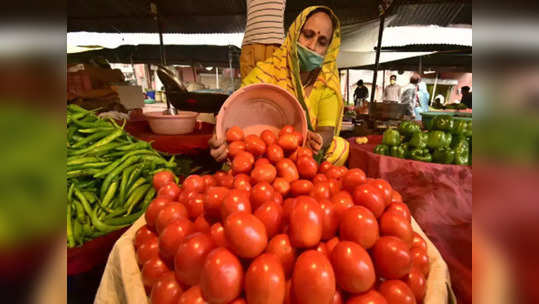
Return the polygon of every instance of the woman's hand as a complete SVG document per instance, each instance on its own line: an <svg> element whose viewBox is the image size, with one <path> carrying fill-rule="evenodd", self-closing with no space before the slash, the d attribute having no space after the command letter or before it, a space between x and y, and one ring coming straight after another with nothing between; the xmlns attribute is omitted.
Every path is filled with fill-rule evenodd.
<svg viewBox="0 0 539 304"><path fill-rule="evenodd" d="M210 154L217 162L221 162L225 160L228 154L228 150L227 145L225 139L218 140L216 134L214 133L213 135L208 142L208 143L210 147Z"/></svg>
<svg viewBox="0 0 539 304"><path fill-rule="evenodd" d="M314 154L318 153L318 152L322 147L323 143L323 139L321 135L315 132L309 131L307 133L306 146L312 150Z"/></svg>

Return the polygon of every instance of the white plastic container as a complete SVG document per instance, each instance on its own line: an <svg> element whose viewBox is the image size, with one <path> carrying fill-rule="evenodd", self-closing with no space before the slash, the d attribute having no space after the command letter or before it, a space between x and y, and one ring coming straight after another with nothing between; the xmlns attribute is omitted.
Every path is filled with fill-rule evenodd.
<svg viewBox="0 0 539 304"><path fill-rule="evenodd" d="M195 112L181 111L176 114L178 115L166 115L161 111L157 112L148 112L144 114L149 123L150 127L153 132L157 134L168 135L176 135L192 133L196 123L196 119L199 114Z"/></svg>

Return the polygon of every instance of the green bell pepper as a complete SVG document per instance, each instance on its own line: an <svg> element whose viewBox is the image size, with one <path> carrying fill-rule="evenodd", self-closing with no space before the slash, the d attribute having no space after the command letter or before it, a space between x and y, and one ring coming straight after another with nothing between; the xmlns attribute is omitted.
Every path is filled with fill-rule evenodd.
<svg viewBox="0 0 539 304"><path fill-rule="evenodd" d="M422 148L426 148L429 135L427 134L429 133L418 132L420 133L414 133L408 143L410 147L419 148L424 149Z"/></svg>
<svg viewBox="0 0 539 304"><path fill-rule="evenodd" d="M399 132L407 138L410 138L414 133L421 132L419 125L412 121L404 121L399 125L398 130Z"/></svg>
<svg viewBox="0 0 539 304"><path fill-rule="evenodd" d="M454 148L455 154L455 164L460 165L469 165L469 155L470 151L468 141L466 140L461 140L456 144Z"/></svg>
<svg viewBox="0 0 539 304"><path fill-rule="evenodd" d="M455 156L455 151L452 149L448 147L442 147L437 149L436 149L432 155L433 162L445 164L452 164L454 160Z"/></svg>
<svg viewBox="0 0 539 304"><path fill-rule="evenodd" d="M391 146L390 151L390 156L396 157L399 158L405 158L407 153L407 146L406 144L402 144L398 146Z"/></svg>
<svg viewBox="0 0 539 304"><path fill-rule="evenodd" d="M415 149L411 151L410 152L410 157L411 159L425 162L430 162L432 161L432 157L428 149Z"/></svg>
<svg viewBox="0 0 539 304"><path fill-rule="evenodd" d="M400 133L396 129L390 128L383 133L383 138L382 143L389 146L397 146L401 144Z"/></svg>
<svg viewBox="0 0 539 304"><path fill-rule="evenodd" d="M443 146L447 143L446 140L446 136L444 132L442 131L437 130L435 131L429 131L428 134L427 147L431 149L435 149Z"/></svg>
<svg viewBox="0 0 539 304"><path fill-rule="evenodd" d="M448 132L452 130L453 128L454 123L452 117L448 115L440 115L433 118L433 129L436 130L446 131Z"/></svg>
<svg viewBox="0 0 539 304"><path fill-rule="evenodd" d="M464 120L454 120L453 127L450 132L454 135L464 135L468 126L468 122Z"/></svg>
<svg viewBox="0 0 539 304"><path fill-rule="evenodd" d="M442 145L442 147L450 147L452 141L452 137L453 137L451 133L445 133L444 138Z"/></svg>
<svg viewBox="0 0 539 304"><path fill-rule="evenodd" d="M467 138L463 135L459 135L457 136L453 136L452 138L450 147L454 149L455 148L458 146L464 144L461 142L465 142L469 143Z"/></svg>
<svg viewBox="0 0 539 304"><path fill-rule="evenodd" d="M374 150L374 153L384 155L389 155L389 146L388 146L384 144L379 144L381 145L377 145Z"/></svg>
<svg viewBox="0 0 539 304"><path fill-rule="evenodd" d="M467 123L467 127L466 127L464 135L467 137L472 137L472 121L468 121Z"/></svg>

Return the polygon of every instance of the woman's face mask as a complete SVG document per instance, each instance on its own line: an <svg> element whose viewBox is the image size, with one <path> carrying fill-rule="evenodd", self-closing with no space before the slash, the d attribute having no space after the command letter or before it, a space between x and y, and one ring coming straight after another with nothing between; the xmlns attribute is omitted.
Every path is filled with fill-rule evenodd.
<svg viewBox="0 0 539 304"><path fill-rule="evenodd" d="M324 57L306 48L299 43L297 43L297 50L300 68L301 72L309 72L317 68L321 68L324 58Z"/></svg>

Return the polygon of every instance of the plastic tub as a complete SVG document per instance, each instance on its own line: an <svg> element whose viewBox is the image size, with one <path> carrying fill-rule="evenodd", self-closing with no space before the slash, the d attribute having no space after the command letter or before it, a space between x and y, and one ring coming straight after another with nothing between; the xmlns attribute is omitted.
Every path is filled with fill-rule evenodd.
<svg viewBox="0 0 539 304"><path fill-rule="evenodd" d="M432 120L435 116L444 115L453 116L456 114L452 112L441 112L428 111L430 112L425 112L421 113L421 117L422 123L425 129L430 130L432 126L431 124Z"/></svg>
<svg viewBox="0 0 539 304"><path fill-rule="evenodd" d="M161 111L157 112L149 112L144 114L148 122L153 133L165 135L175 135L192 133L194 129L198 113L194 112L190 112L184 111L178 112L177 115L166 115Z"/></svg>
<svg viewBox="0 0 539 304"><path fill-rule="evenodd" d="M225 138L225 133L227 129L233 126L238 126L243 129L245 135L255 134L258 135L267 128L276 133L285 125L291 125L302 134L305 140L308 129L305 112L295 97L285 90L278 86L270 84L254 84L239 89L228 97L218 113L216 124L216 134L218 139Z"/></svg>

